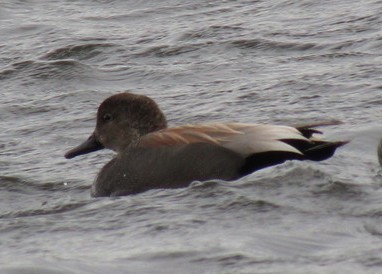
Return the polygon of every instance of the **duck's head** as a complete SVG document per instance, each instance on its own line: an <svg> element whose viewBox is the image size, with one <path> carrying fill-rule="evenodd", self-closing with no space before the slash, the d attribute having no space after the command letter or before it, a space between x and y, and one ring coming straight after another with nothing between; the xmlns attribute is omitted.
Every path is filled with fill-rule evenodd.
<svg viewBox="0 0 382 274"><path fill-rule="evenodd" d="M83 143L67 152L64 156L69 159L74 157L101 149L106 148L119 152L123 151L129 147L136 145L140 137L152 132L165 128L167 124L165 116L153 100L146 96L129 93L122 93L111 96L102 102L98 109L96 127L92 135Z"/></svg>

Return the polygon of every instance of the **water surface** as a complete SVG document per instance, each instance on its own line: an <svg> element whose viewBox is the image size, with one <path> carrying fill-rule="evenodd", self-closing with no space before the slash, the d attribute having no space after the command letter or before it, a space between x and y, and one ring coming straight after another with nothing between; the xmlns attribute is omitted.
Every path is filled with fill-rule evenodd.
<svg viewBox="0 0 382 274"><path fill-rule="evenodd" d="M1 89L0 121L0 269L2 273L178 273L379 273L382 266L382 173L377 158L377 144L382 134L382 44L381 17L382 1L209 1L141 1L101 0L54 1L34 0L30 1L3 1L0 5L0 76ZM139 195L116 198L90 198L90 187L98 171L114 154L107 151L91 154L68 161L63 156L67 150L83 141L93 130L97 106L105 98L117 92L127 90L150 96L158 102L172 125L213 121L259 122L291 125L315 121L340 120L342 124L326 128L326 139L352 140L331 159L322 163L290 162L258 172L234 182L195 182L189 188L173 190L154 190Z"/></svg>

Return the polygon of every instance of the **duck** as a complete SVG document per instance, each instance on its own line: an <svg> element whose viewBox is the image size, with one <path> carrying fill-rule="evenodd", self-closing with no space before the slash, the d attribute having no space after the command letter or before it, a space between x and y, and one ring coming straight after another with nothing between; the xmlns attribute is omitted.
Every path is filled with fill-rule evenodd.
<svg viewBox="0 0 382 274"><path fill-rule="evenodd" d="M128 92L122 92L109 97L100 104L97 113L95 129L87 140L67 152L64 156L69 159L106 148L116 152L115 157L106 164L99 172L91 188L91 196L96 197L132 195L154 189L183 188L188 186L195 181L207 181L212 180L233 181L250 174L258 170L283 163L288 160L300 160L321 161L332 157L336 150L349 141L330 141L320 140L312 135L323 133L315 127L329 125L330 122L319 123L296 126L242 123L211 123L189 124L173 127L168 127L166 117L155 101L147 96Z"/></svg>

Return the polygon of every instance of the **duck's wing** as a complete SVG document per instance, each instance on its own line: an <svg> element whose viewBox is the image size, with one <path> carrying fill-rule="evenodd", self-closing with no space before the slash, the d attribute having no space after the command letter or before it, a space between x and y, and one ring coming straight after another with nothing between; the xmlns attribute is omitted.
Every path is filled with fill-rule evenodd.
<svg viewBox="0 0 382 274"><path fill-rule="evenodd" d="M195 143L206 143L226 149L239 155L244 159L244 163L238 172L239 176L247 175L257 170L285 162L287 160L305 160L320 161L330 158L334 153L337 148L347 143L347 141L329 142L331 141L322 141L311 136L320 132L307 125L302 126L298 128L286 126L255 124L247 124L235 123L225 124L217 123L215 124L187 125L180 127L166 129L149 134L142 138L139 144L140 147L154 147L183 145Z"/></svg>
<svg viewBox="0 0 382 274"><path fill-rule="evenodd" d="M302 155L302 152L293 144L302 143L310 144L311 142L308 138L304 137L302 133L297 129L293 127L276 125L256 124L232 123L214 123L212 124L204 124L188 125L166 129L148 134L140 140L139 146L144 147L169 146L196 143L207 143L222 146L246 157L254 154L273 151L289 152Z"/></svg>

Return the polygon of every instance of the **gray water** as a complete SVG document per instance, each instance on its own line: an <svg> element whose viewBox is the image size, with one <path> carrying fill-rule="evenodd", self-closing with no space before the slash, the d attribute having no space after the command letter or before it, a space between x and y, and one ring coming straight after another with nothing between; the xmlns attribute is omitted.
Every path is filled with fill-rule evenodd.
<svg viewBox="0 0 382 274"><path fill-rule="evenodd" d="M49 0L5 1L0 2L0 236L0 273L294 273L382 273L382 172L377 159L377 144L382 135L382 1L336 1L201 1ZM68 161L63 156L66 151L87 138L94 128L97 105L107 96L126 90L150 96L158 102L172 125L213 121L259 122L291 125L316 121L341 120L342 124L325 128L325 138L336 140L351 140L350 144L340 149L333 158L324 162L290 162L260 171L234 182L196 182L186 189L148 191L139 195L116 198L90 198L90 187L98 171L114 154L109 151L97 152Z"/></svg>

